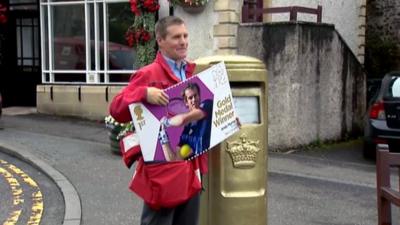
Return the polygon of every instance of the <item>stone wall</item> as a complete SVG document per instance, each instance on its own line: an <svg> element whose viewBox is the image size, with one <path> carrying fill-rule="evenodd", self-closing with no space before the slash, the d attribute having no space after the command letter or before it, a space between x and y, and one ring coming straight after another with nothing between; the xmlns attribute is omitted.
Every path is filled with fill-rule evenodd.
<svg viewBox="0 0 400 225"><path fill-rule="evenodd" d="M348 136L360 134L362 129L362 119L366 109L365 90L365 75L361 66L352 52L332 25L309 23L292 23L288 22L268 24L240 26L238 32L238 53L255 57L263 61L267 65L269 85L268 96L268 118L269 122L268 137L268 145L270 149L284 149L293 148L319 141L338 140Z"/></svg>
<svg viewBox="0 0 400 225"><path fill-rule="evenodd" d="M365 0L287 0L271 0L271 5L268 7L296 6L300 6L313 8L317 8L318 4L322 6L322 22L333 24L342 37L353 52L362 64L364 62L365 26ZM289 13L284 14L273 14L269 22L289 21ZM298 16L298 21L316 22L316 15L300 13Z"/></svg>

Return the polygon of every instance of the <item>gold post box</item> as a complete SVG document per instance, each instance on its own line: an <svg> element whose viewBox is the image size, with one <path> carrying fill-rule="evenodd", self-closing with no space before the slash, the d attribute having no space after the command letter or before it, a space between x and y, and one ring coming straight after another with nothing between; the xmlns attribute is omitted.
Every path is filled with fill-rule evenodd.
<svg viewBox="0 0 400 225"><path fill-rule="evenodd" d="M267 225L267 104L267 72L264 64L259 60L251 57L234 55L229 56L214 56L196 59L197 68L196 73L222 61L225 63L233 95L235 108L242 125L241 130L232 136L209 152L209 173L203 179L205 190L201 196L200 219L200 225Z"/></svg>

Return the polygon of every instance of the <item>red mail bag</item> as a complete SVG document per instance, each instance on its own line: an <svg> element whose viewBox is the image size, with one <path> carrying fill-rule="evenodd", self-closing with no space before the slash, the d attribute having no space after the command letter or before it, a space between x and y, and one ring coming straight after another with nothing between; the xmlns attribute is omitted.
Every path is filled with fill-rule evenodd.
<svg viewBox="0 0 400 225"><path fill-rule="evenodd" d="M196 173L197 171L194 165L191 161L178 161L146 164L143 162L143 158L140 158L137 165L135 173L130 183L129 188L144 200L145 203L150 207L154 209L167 208L173 208L187 201L202 190L200 178Z"/></svg>

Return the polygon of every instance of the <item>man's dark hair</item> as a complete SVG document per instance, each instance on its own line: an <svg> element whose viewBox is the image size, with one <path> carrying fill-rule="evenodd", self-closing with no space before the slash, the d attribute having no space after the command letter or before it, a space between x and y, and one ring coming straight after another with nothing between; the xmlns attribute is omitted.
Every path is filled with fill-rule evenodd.
<svg viewBox="0 0 400 225"><path fill-rule="evenodd" d="M156 38L165 38L167 34L167 28L170 26L174 25L178 25L185 24L183 20L181 18L174 16L167 16L157 21L156 25L155 26L155 30Z"/></svg>
<svg viewBox="0 0 400 225"><path fill-rule="evenodd" d="M193 90L197 90L197 92L200 98L200 89L197 83L188 83L186 87L183 89L181 94L184 101L184 102L188 101L186 100L186 96L185 94L186 90L190 89Z"/></svg>

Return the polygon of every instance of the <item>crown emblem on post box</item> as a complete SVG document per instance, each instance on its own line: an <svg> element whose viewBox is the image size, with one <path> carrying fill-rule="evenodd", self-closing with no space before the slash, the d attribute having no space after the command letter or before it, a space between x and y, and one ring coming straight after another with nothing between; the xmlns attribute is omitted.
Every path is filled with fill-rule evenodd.
<svg viewBox="0 0 400 225"><path fill-rule="evenodd" d="M229 152L231 156L233 161L234 167L241 168L250 168L255 166L256 162L256 158L257 154L260 150L259 145L259 140L255 141L251 140L248 139L246 134L242 134L239 138L240 138L240 141L227 142L226 151Z"/></svg>

